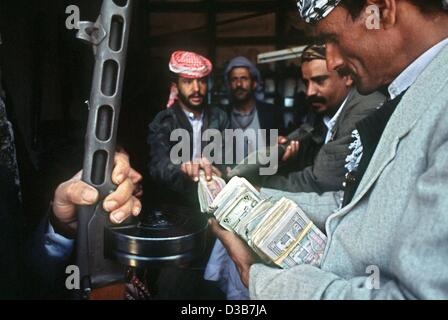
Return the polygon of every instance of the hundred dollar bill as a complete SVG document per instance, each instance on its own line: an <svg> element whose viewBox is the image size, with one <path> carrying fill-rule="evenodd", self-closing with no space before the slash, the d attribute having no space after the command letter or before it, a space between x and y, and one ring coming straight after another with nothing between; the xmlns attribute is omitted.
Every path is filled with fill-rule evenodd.
<svg viewBox="0 0 448 320"><path fill-rule="evenodd" d="M228 183L216 197L213 201L210 207L212 211L214 211L224 204L228 203L237 193L242 193L246 190L248 190L259 197L260 193L244 178L234 177Z"/></svg>
<svg viewBox="0 0 448 320"><path fill-rule="evenodd" d="M261 200L260 197L249 190L247 190L240 195L233 201L231 206L227 210L221 217L218 221L226 229L232 231L237 227L241 220L245 218Z"/></svg>
<svg viewBox="0 0 448 320"><path fill-rule="evenodd" d="M250 234L256 227L268 212L270 208L274 205L269 199L264 199L258 203L256 207L254 207L252 211L242 219L241 219L240 223L236 226L235 231L242 239L246 241L250 241Z"/></svg>

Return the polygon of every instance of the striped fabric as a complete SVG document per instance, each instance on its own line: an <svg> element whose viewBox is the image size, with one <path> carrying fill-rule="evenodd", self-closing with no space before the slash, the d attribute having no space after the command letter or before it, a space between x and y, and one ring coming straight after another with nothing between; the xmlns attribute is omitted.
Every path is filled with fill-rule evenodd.
<svg viewBox="0 0 448 320"><path fill-rule="evenodd" d="M309 23L315 23L327 16L342 0L298 0L297 3L299 13L302 19Z"/></svg>
<svg viewBox="0 0 448 320"><path fill-rule="evenodd" d="M169 65L169 69L173 72L185 78L202 78L208 76L212 71L213 67L211 62L206 58L198 54L192 52L182 51L177 51L172 54L171 59Z"/></svg>

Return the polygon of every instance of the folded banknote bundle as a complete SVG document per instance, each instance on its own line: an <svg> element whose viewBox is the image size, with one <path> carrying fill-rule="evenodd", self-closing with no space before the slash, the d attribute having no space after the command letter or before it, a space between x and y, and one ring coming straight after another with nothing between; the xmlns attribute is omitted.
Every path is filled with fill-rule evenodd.
<svg viewBox="0 0 448 320"><path fill-rule="evenodd" d="M301 264L309 264L315 266L320 266L325 249L327 239L324 233L319 230L296 203L286 198L274 202L269 199L263 199L261 195L246 179L237 177L232 178L227 185L221 178L213 177L212 182L207 182L204 176L201 176L198 188L198 193L202 212L213 214L222 227L237 234L266 262L286 269Z"/></svg>

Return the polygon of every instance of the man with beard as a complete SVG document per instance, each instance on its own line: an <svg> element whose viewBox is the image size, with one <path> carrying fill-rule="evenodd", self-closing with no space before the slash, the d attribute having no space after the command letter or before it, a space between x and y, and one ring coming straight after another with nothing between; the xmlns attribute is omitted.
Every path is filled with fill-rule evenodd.
<svg viewBox="0 0 448 320"><path fill-rule="evenodd" d="M446 0L334 0L330 1L300 0L298 6L302 19L314 24L315 30L327 45L327 65L329 70L348 69L359 91L364 94L383 88L388 94L388 100L383 106L357 124L353 136L352 153L347 162L348 180L344 195L330 192L319 196L313 193L289 193L266 189L260 191L266 196L284 196L295 201L321 230L325 230L328 238L320 266L301 265L285 270L275 269L255 262L254 256L244 243L233 234L220 228L215 221L210 221L214 231L222 241L236 265L243 281L250 289L252 299L446 299L448 295L448 276L446 240L448 236L448 103L448 4Z"/></svg>
<svg viewBox="0 0 448 320"><path fill-rule="evenodd" d="M261 77L260 72L253 63L244 57L240 56L231 60L226 69L225 73L226 81L228 85L232 104L227 110L232 129L241 129L245 132L249 131L244 142L244 153L242 158L257 150L258 145L263 145L270 141L269 136L270 130L274 129L279 130L280 134L284 131L284 121L281 110L273 105L264 102L260 99L262 94ZM258 132L261 128L267 130L266 141L257 141Z"/></svg>
<svg viewBox="0 0 448 320"><path fill-rule="evenodd" d="M302 141L299 148L299 142L292 142L285 153L284 160L297 152L298 157L294 160L301 163L306 163L305 158L312 158L309 164L298 171L291 172L285 175L265 176L254 179L254 183L264 187L293 192L312 192L319 193L342 190L346 172L345 161L350 152L349 146L352 141L351 135L356 123L365 117L381 105L385 98L381 93L376 92L366 96L360 95L352 85L353 83L351 77L334 70L328 71L326 64L326 50L324 45L313 44L304 49L301 59L302 63L301 68L303 79L307 89L306 92L307 98L317 117L311 137ZM237 271L221 243L217 241L213 250L206 272L206 279L217 281L226 292L228 299L245 299L249 296L247 290L239 280Z"/></svg>
<svg viewBox="0 0 448 320"><path fill-rule="evenodd" d="M264 187L294 192L311 192L322 193L328 191L342 190L346 172L345 167L345 161L350 152L349 147L352 132L355 128L355 124L381 105L385 98L382 94L377 92L364 96L360 95L352 85L353 81L349 75L333 70L328 70L326 64L326 50L324 45L313 44L305 48L301 58L302 63L301 67L302 75L306 88L307 99L318 119L315 122L312 138L302 141L299 147L299 142L292 142L285 153L284 160L298 151L299 162L307 165L294 172L290 172L285 175L268 176L262 177L259 184ZM304 158L312 158L305 161Z"/></svg>
<svg viewBox="0 0 448 320"><path fill-rule="evenodd" d="M213 174L220 175L220 171L210 163L206 158L202 157L202 151L206 144L202 142L202 134L207 129L215 129L222 132L230 126L225 112L216 107L208 106L206 100L208 89L207 79L212 70L212 65L210 61L201 55L192 52L178 51L173 53L168 67L173 74L174 79L168 108L158 114L149 126L148 142L150 149L149 172L156 185L159 192L158 196L153 198L162 201L167 201L171 202L179 200L177 204L197 204L197 193L196 184L199 180L199 170L204 169L207 180L210 180ZM180 164L175 164L170 157L171 150L179 141L170 141L171 133L177 129L183 129L187 132L190 139L190 161Z"/></svg>
<svg viewBox="0 0 448 320"><path fill-rule="evenodd" d="M226 113L221 109L207 105L208 77L213 68L211 62L206 58L194 52L178 51L172 54L169 65L173 78L170 97L167 108L159 113L149 126L148 142L150 149L149 172L152 179L153 187L150 194L146 191L151 200L149 204L164 207L168 205L174 205L172 211L178 206L191 208L191 214L200 214L198 202L197 185L200 170L204 170L206 179L210 180L213 175L221 175L220 171L205 158L202 153L207 144L201 140L205 130L212 129L222 132L229 127ZM163 268L158 271L157 280L155 284L158 299L201 299L205 298L210 289L203 279L203 261L196 261L194 267L190 266L186 268L170 267ZM177 129L183 129L189 139L189 160L177 165L170 156L173 147L178 144L179 140L171 141L171 134ZM207 258L207 251L202 258ZM214 239L207 239L207 242Z"/></svg>

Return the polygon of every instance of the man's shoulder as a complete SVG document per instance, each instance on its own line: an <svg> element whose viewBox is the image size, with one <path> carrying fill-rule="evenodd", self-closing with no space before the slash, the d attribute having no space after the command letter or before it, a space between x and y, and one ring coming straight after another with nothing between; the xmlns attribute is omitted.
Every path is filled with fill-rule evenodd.
<svg viewBox="0 0 448 320"><path fill-rule="evenodd" d="M376 91L370 94L364 95L360 94L356 89L353 89L352 96L352 98L348 100L348 105L352 105L355 108L359 108L372 109L377 108L382 104L383 104L386 99L385 95L378 91Z"/></svg>
<svg viewBox="0 0 448 320"><path fill-rule="evenodd" d="M213 106L215 105L207 107L209 108L209 112L211 115L218 116L225 116L227 117L228 112L227 107L221 106Z"/></svg>
<svg viewBox="0 0 448 320"><path fill-rule="evenodd" d="M228 113L223 107L213 106L209 106L208 109L208 113L210 118L210 122L216 121L220 123L220 124L227 123L228 119Z"/></svg>
<svg viewBox="0 0 448 320"><path fill-rule="evenodd" d="M176 114L172 108L171 108L160 111L157 114L149 126L153 128L161 126L172 125L175 121L176 123Z"/></svg>

